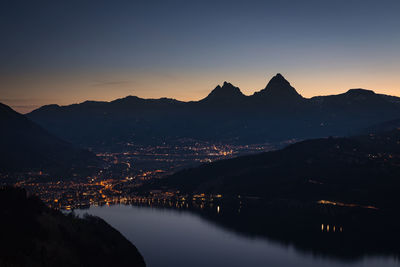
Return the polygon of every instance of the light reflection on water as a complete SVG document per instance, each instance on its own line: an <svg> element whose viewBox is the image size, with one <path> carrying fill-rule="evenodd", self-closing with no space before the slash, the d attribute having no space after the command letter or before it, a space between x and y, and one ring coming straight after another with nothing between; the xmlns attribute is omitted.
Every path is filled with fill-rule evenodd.
<svg viewBox="0 0 400 267"><path fill-rule="evenodd" d="M161 209L123 205L113 205L115 206L92 207L88 210L80 210L74 211L78 214L88 213L101 217L118 230L137 247L144 257L148 267L161 267L182 266L201 267L199 266L218 267L224 266L235 267L249 266L256 267L272 266L291 267L303 267L324 266L328 267L349 266L355 267L384 266L399 266L399 262L393 257L367 257L354 261L348 262L320 256L316 256L311 253L300 252L292 247L264 238L250 237L227 230L208 221L193 213L186 211L178 211L170 209ZM328 225L321 226L322 230L326 230ZM329 228L335 227L335 232L337 227L330 224ZM217 212L221 208L217 207Z"/></svg>
<svg viewBox="0 0 400 267"><path fill-rule="evenodd" d="M325 224L321 224L321 232L330 232L330 228L331 230L331 232L343 232L343 228L344 227L340 226Z"/></svg>

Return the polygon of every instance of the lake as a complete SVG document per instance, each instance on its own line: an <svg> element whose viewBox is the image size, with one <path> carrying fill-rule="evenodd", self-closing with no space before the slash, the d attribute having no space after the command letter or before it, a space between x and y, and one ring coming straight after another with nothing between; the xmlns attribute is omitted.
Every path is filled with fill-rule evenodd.
<svg viewBox="0 0 400 267"><path fill-rule="evenodd" d="M86 210L76 210L75 213L81 215L85 213L101 217L120 232L137 247L149 267L169 267L173 266L192 267L219 267L223 266L236 267L248 266L259 267L263 266L300 267L324 266L328 267L343 266L361 267L374 266L399 266L399 260L396 256L382 255L370 256L364 255L360 257L347 259L330 255L325 255L306 248L302 249L287 242L282 242L255 234L248 235L242 232L234 231L202 216L198 213L177 210L127 205L94 206Z"/></svg>

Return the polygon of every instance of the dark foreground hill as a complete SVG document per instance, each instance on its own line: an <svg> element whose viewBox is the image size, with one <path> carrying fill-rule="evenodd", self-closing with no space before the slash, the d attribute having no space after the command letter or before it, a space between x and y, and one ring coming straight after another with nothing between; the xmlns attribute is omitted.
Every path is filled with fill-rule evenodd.
<svg viewBox="0 0 400 267"><path fill-rule="evenodd" d="M227 82L217 87L206 97L200 101L184 102L171 99L143 99L132 96L108 102L88 101L78 104L66 106L50 105L42 107L26 115L31 119L52 133L70 142L81 145L95 147L113 144L131 142L138 144L149 143L172 142L181 138L192 138L205 141L230 142L249 144L280 141L292 139L305 139L330 136L346 136L374 124L395 119L400 117L400 98L378 94L370 90L352 89L343 94L308 98L303 98L282 75L278 74L270 80L265 88L249 96L243 95L239 88Z"/></svg>
<svg viewBox="0 0 400 267"><path fill-rule="evenodd" d="M95 155L88 151L74 147L74 146L56 137L48 132L38 125L34 123L24 116L16 112L9 107L0 103L0 123L1 127L0 136L0 172L43 171L61 175L74 173L83 170L90 171L91 167L96 166L99 162Z"/></svg>
<svg viewBox="0 0 400 267"><path fill-rule="evenodd" d="M330 138L310 140L297 143L280 150L215 162L203 165L197 168L184 170L164 179L160 180L148 187L152 189L156 188L175 189L188 193L198 192L205 193L220 193L230 195L255 196L270 199L291 199L307 201L329 200L362 205L373 205L379 208L387 207L396 208L400 200L400 138L400 130L396 129L388 132L347 138Z"/></svg>
<svg viewBox="0 0 400 267"><path fill-rule="evenodd" d="M33 267L40 266L56 266L60 267L85 266L121 266L140 267L145 266L144 260L136 248L116 230L101 219L96 217L88 216L82 219L71 215L65 215L60 212L45 207L41 201L34 197L27 197L24 190L12 188L0 188L0 232L1 236L0 243L0 266L18 267L27 266Z"/></svg>

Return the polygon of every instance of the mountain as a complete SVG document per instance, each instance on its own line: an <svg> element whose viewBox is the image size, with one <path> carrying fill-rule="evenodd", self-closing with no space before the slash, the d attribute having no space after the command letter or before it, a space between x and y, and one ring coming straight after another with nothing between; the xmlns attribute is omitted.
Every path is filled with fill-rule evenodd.
<svg viewBox="0 0 400 267"><path fill-rule="evenodd" d="M0 158L0 172L42 171L60 175L77 171L81 169L91 169L87 166L93 166L99 163L98 159L90 152L85 150L79 149L47 132L41 127L34 123L24 116L16 112L9 107L0 103L0 122L2 129L0 132L0 145L1 149Z"/></svg>
<svg viewBox="0 0 400 267"><path fill-rule="evenodd" d="M239 88L234 86L230 83L227 83L225 80L222 87L219 85L205 98L200 101L202 103L223 104L236 104L242 102L246 99L246 96L241 92Z"/></svg>
<svg viewBox="0 0 400 267"><path fill-rule="evenodd" d="M400 119L396 119L394 120L387 121L380 123L376 124L369 127L368 127L361 132L363 133L380 133L392 130L393 129L400 129Z"/></svg>
<svg viewBox="0 0 400 267"><path fill-rule="evenodd" d="M266 87L262 90L253 94L252 98L257 99L262 99L268 101L277 103L284 102L289 102L289 103L303 100L304 98L297 92L295 88L291 86L289 82L279 73L271 79L268 83Z"/></svg>
<svg viewBox="0 0 400 267"><path fill-rule="evenodd" d="M394 101L390 101L389 96L381 95L377 94L371 90L359 89L350 89L345 93L337 95L318 97L311 98L311 101L327 109L346 109L343 111L348 111L356 109L366 112L371 109L378 109L378 111L384 111L391 108L391 106L399 104Z"/></svg>
<svg viewBox="0 0 400 267"><path fill-rule="evenodd" d="M356 133L369 126L400 117L400 98L378 94L365 89L353 89L343 94L305 98L300 95L281 74L277 74L268 83L264 89L250 96L244 95L237 87L225 81L222 86L218 85L208 96L199 101L184 102L171 99L146 99L130 96L109 102L88 101L78 104L66 106L51 105L42 107L26 115L50 132L74 144L91 147L100 147L107 145L123 144L129 142L140 144L171 142L184 138L200 139L205 141L235 143L245 144L283 141L293 139L303 139L332 136L344 136Z"/></svg>
<svg viewBox="0 0 400 267"><path fill-rule="evenodd" d="M182 193L208 193L229 195L254 196L269 199L290 199L306 201L313 201L324 200L385 208L397 208L400 198L398 193L400 188L400 129L395 129L385 133L364 135L347 138L326 138L303 141L289 146L280 150L215 162L191 169L184 170L166 178L154 182L148 188L155 189L160 188L178 190Z"/></svg>
<svg viewBox="0 0 400 267"><path fill-rule="evenodd" d="M27 266L37 267L42 266L119 266L144 267L145 263L141 255L133 244L132 244L117 231L100 218L91 216L80 218L76 217L72 214L67 214L47 208L38 198L32 196L28 197L23 189L1 187L0 192L0 213L1 217L0 232L2 239L0 243L0 266L8 266L12 267Z"/></svg>

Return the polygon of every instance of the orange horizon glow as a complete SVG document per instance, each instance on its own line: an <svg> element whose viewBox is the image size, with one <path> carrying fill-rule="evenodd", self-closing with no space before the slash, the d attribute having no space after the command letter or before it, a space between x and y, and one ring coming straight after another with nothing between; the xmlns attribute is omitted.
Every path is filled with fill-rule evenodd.
<svg viewBox="0 0 400 267"><path fill-rule="evenodd" d="M1 89L1 102L10 106L17 111L24 114L44 105L51 104L68 105L83 102L87 100L100 101L110 101L130 95L146 98L172 98L182 101L196 101L205 97L218 85L222 85L225 80L240 88L243 94L250 95L257 91L264 89L269 80L277 73L270 71L267 75L260 73L256 74L240 73L213 73L199 74L185 73L181 75L175 74L153 74L145 73L135 75L129 74L115 75L58 76L49 78L33 76L29 77L4 77L0 79ZM344 93L350 89L357 88L372 90L376 93L396 96L400 96L400 77L391 73L371 75L334 73L330 74L321 73L317 75L304 73L281 73L303 97L310 98L316 96L337 94ZM103 77L101 79L95 77Z"/></svg>

